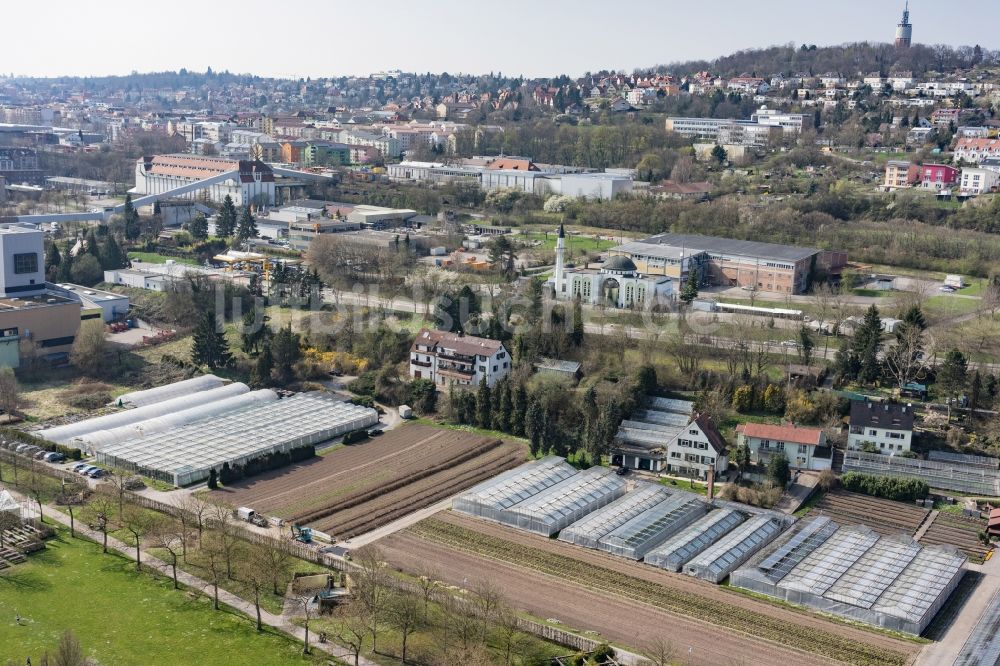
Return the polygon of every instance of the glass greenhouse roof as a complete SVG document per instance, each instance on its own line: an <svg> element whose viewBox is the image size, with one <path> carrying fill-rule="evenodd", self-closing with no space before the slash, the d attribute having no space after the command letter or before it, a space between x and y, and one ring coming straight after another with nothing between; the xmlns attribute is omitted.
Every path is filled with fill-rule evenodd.
<svg viewBox="0 0 1000 666"><path fill-rule="evenodd" d="M555 524L566 516L601 503L611 494L624 492L625 482L609 468L592 468L575 474L551 486L513 506L508 510L509 514L524 516L543 523Z"/></svg>
<svg viewBox="0 0 1000 666"><path fill-rule="evenodd" d="M840 577L878 541L879 535L868 528L858 526L840 529L823 544L801 562L780 581L779 586L819 595L823 595Z"/></svg>
<svg viewBox="0 0 1000 666"><path fill-rule="evenodd" d="M506 509L519 503L560 482L577 474L577 470L565 462L563 458L555 456L549 456L540 460L525 464L476 486L454 500L455 509L468 511L462 504L474 504L497 511Z"/></svg>
<svg viewBox="0 0 1000 666"><path fill-rule="evenodd" d="M744 521L744 515L731 509L722 509L713 511L668 539L655 549L645 555L644 561L651 564L676 571L725 534Z"/></svg>
<svg viewBox="0 0 1000 666"><path fill-rule="evenodd" d="M600 547L613 553L638 559L644 554L643 548L657 543L705 514L708 509L707 503L698 496L687 493L677 493L631 519L600 539Z"/></svg>
<svg viewBox="0 0 1000 666"><path fill-rule="evenodd" d="M643 512L670 497L670 492L661 485L645 482L639 482L634 490L604 507L575 522L560 532L558 539L591 548L598 548L598 540Z"/></svg>
<svg viewBox="0 0 1000 666"><path fill-rule="evenodd" d="M783 527L781 521L769 516L761 515L752 518L737 527L688 563L684 568L699 575L707 575L714 580L720 580L732 570L759 550L782 531Z"/></svg>
<svg viewBox="0 0 1000 666"><path fill-rule="evenodd" d="M873 609L891 615L907 619L916 619L924 617L935 605L942 592L961 570L966 558L952 548L944 546L932 546L923 548L896 579L888 587L874 605Z"/></svg>
<svg viewBox="0 0 1000 666"><path fill-rule="evenodd" d="M843 575L823 596L831 600L865 608L870 608L880 596L916 556L920 549L919 544L908 537L904 540L891 537L883 537L860 558Z"/></svg>
<svg viewBox="0 0 1000 666"><path fill-rule="evenodd" d="M789 572L837 531L838 525L829 518L824 516L811 519L806 521L783 543L756 566L772 583L783 579Z"/></svg>

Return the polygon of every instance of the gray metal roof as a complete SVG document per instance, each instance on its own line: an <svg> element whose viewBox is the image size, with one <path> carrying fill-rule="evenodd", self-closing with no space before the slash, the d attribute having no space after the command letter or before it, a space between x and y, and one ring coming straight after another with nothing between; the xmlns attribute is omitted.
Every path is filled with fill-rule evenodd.
<svg viewBox="0 0 1000 666"><path fill-rule="evenodd" d="M687 257L698 252L706 252L712 255L720 254L749 257L762 260L797 261L808 258L820 252L819 249L742 240L713 237L694 234L665 233L656 235L635 243L629 243L617 248L630 253L652 254L656 252L665 253L661 256L677 258L682 249ZM633 249L623 249L627 246L638 246Z"/></svg>

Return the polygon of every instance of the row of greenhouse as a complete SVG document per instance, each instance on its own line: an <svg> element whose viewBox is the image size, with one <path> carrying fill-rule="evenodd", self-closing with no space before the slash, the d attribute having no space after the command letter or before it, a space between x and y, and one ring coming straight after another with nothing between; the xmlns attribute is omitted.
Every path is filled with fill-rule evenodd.
<svg viewBox="0 0 1000 666"><path fill-rule="evenodd" d="M577 471L561 458L551 456L524 465L485 482L452 500L454 510L549 537L556 536L562 541L717 583L729 578L732 585L896 631L920 634L949 597L963 574L965 557L949 546L922 547L907 535L881 536L862 526L841 526L825 517L796 521L793 517L736 503L716 501L642 480L626 493L626 483L607 468Z"/></svg>
<svg viewBox="0 0 1000 666"><path fill-rule="evenodd" d="M116 401L117 411L36 432L48 440L95 454L97 463L143 475L179 486L189 485L207 479L213 469L218 473L227 464L231 467L245 465L252 460L322 443L352 431L370 427L378 422L378 414L374 409L347 403L323 393L303 393L281 398L274 390L252 390L242 382L229 383L213 375L205 375L159 387L122 395Z"/></svg>

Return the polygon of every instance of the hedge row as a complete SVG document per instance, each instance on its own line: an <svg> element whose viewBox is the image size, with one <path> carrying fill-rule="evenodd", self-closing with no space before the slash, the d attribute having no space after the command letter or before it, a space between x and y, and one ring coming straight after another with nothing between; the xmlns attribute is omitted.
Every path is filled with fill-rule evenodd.
<svg viewBox="0 0 1000 666"><path fill-rule="evenodd" d="M886 499L901 501L911 501L924 498L929 494L929 487L927 483L919 479L907 478L885 477L855 472L848 472L841 477L841 484L844 489Z"/></svg>
<svg viewBox="0 0 1000 666"><path fill-rule="evenodd" d="M313 444L293 449L287 452L273 452L250 460L242 465L230 465L228 462L224 463L219 473L219 481L224 484L230 483L245 478L290 465L290 464L311 458L315 456L315 448Z"/></svg>

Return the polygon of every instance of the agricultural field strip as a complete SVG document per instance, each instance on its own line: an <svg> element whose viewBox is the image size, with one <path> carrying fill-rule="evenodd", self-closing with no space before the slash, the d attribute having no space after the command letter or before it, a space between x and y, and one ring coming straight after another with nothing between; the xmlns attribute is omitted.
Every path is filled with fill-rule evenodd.
<svg viewBox="0 0 1000 666"><path fill-rule="evenodd" d="M845 526L853 524L863 524L881 533L888 534L903 531L913 535L930 511L882 499L847 495L836 493L829 493L816 503L809 515L824 515Z"/></svg>
<svg viewBox="0 0 1000 666"><path fill-rule="evenodd" d="M299 512L328 505L331 500L360 487L360 482L348 485L335 486L332 490L323 491L330 481L358 474L359 470L369 469L377 465L384 465L390 470L397 470L409 465L426 465L428 453L444 451L453 444L421 451L423 447L446 435L462 434L419 426L411 426L396 430L370 442L341 448L322 458L308 464L295 466L276 474L265 475L248 482L237 483L216 495L233 503L254 505L259 511L272 513L293 511ZM421 433L417 442L398 448L398 439L415 431ZM423 436L429 430L432 434Z"/></svg>
<svg viewBox="0 0 1000 666"><path fill-rule="evenodd" d="M448 456L439 462L435 459L426 460L419 470L400 472L399 468L391 470L391 478L381 475L371 481L366 477L361 491L341 499L337 504L306 512L301 512L290 516L297 522L305 524L325 518L334 513L364 504L389 492L407 487L425 478L441 473L446 473L456 466L477 458L482 455L502 446L502 441L483 439L462 451Z"/></svg>
<svg viewBox="0 0 1000 666"><path fill-rule="evenodd" d="M669 612L791 648L817 654L847 663L875 666L903 665L909 662L909 655L898 650L880 647L861 639L859 631L850 636L814 626L790 625L786 618L779 620L762 608L760 612L691 592L675 589L597 564L549 552L539 548L518 544L437 519L428 519L409 529L416 536L492 559L528 568L604 592L648 604ZM906 644L901 641L893 641L903 650Z"/></svg>
<svg viewBox="0 0 1000 666"><path fill-rule="evenodd" d="M981 563L988 549L979 540L979 533L982 529L982 521L977 521L940 512L919 541L923 545L933 545L942 544L955 546L965 553L974 561Z"/></svg>
<svg viewBox="0 0 1000 666"><path fill-rule="evenodd" d="M519 446L501 447L489 452L489 457L479 456L452 468L442 471L343 511L337 510L314 525L322 531L335 530L340 536L366 533L415 510L422 508L454 494L498 473L515 467L524 461Z"/></svg>

